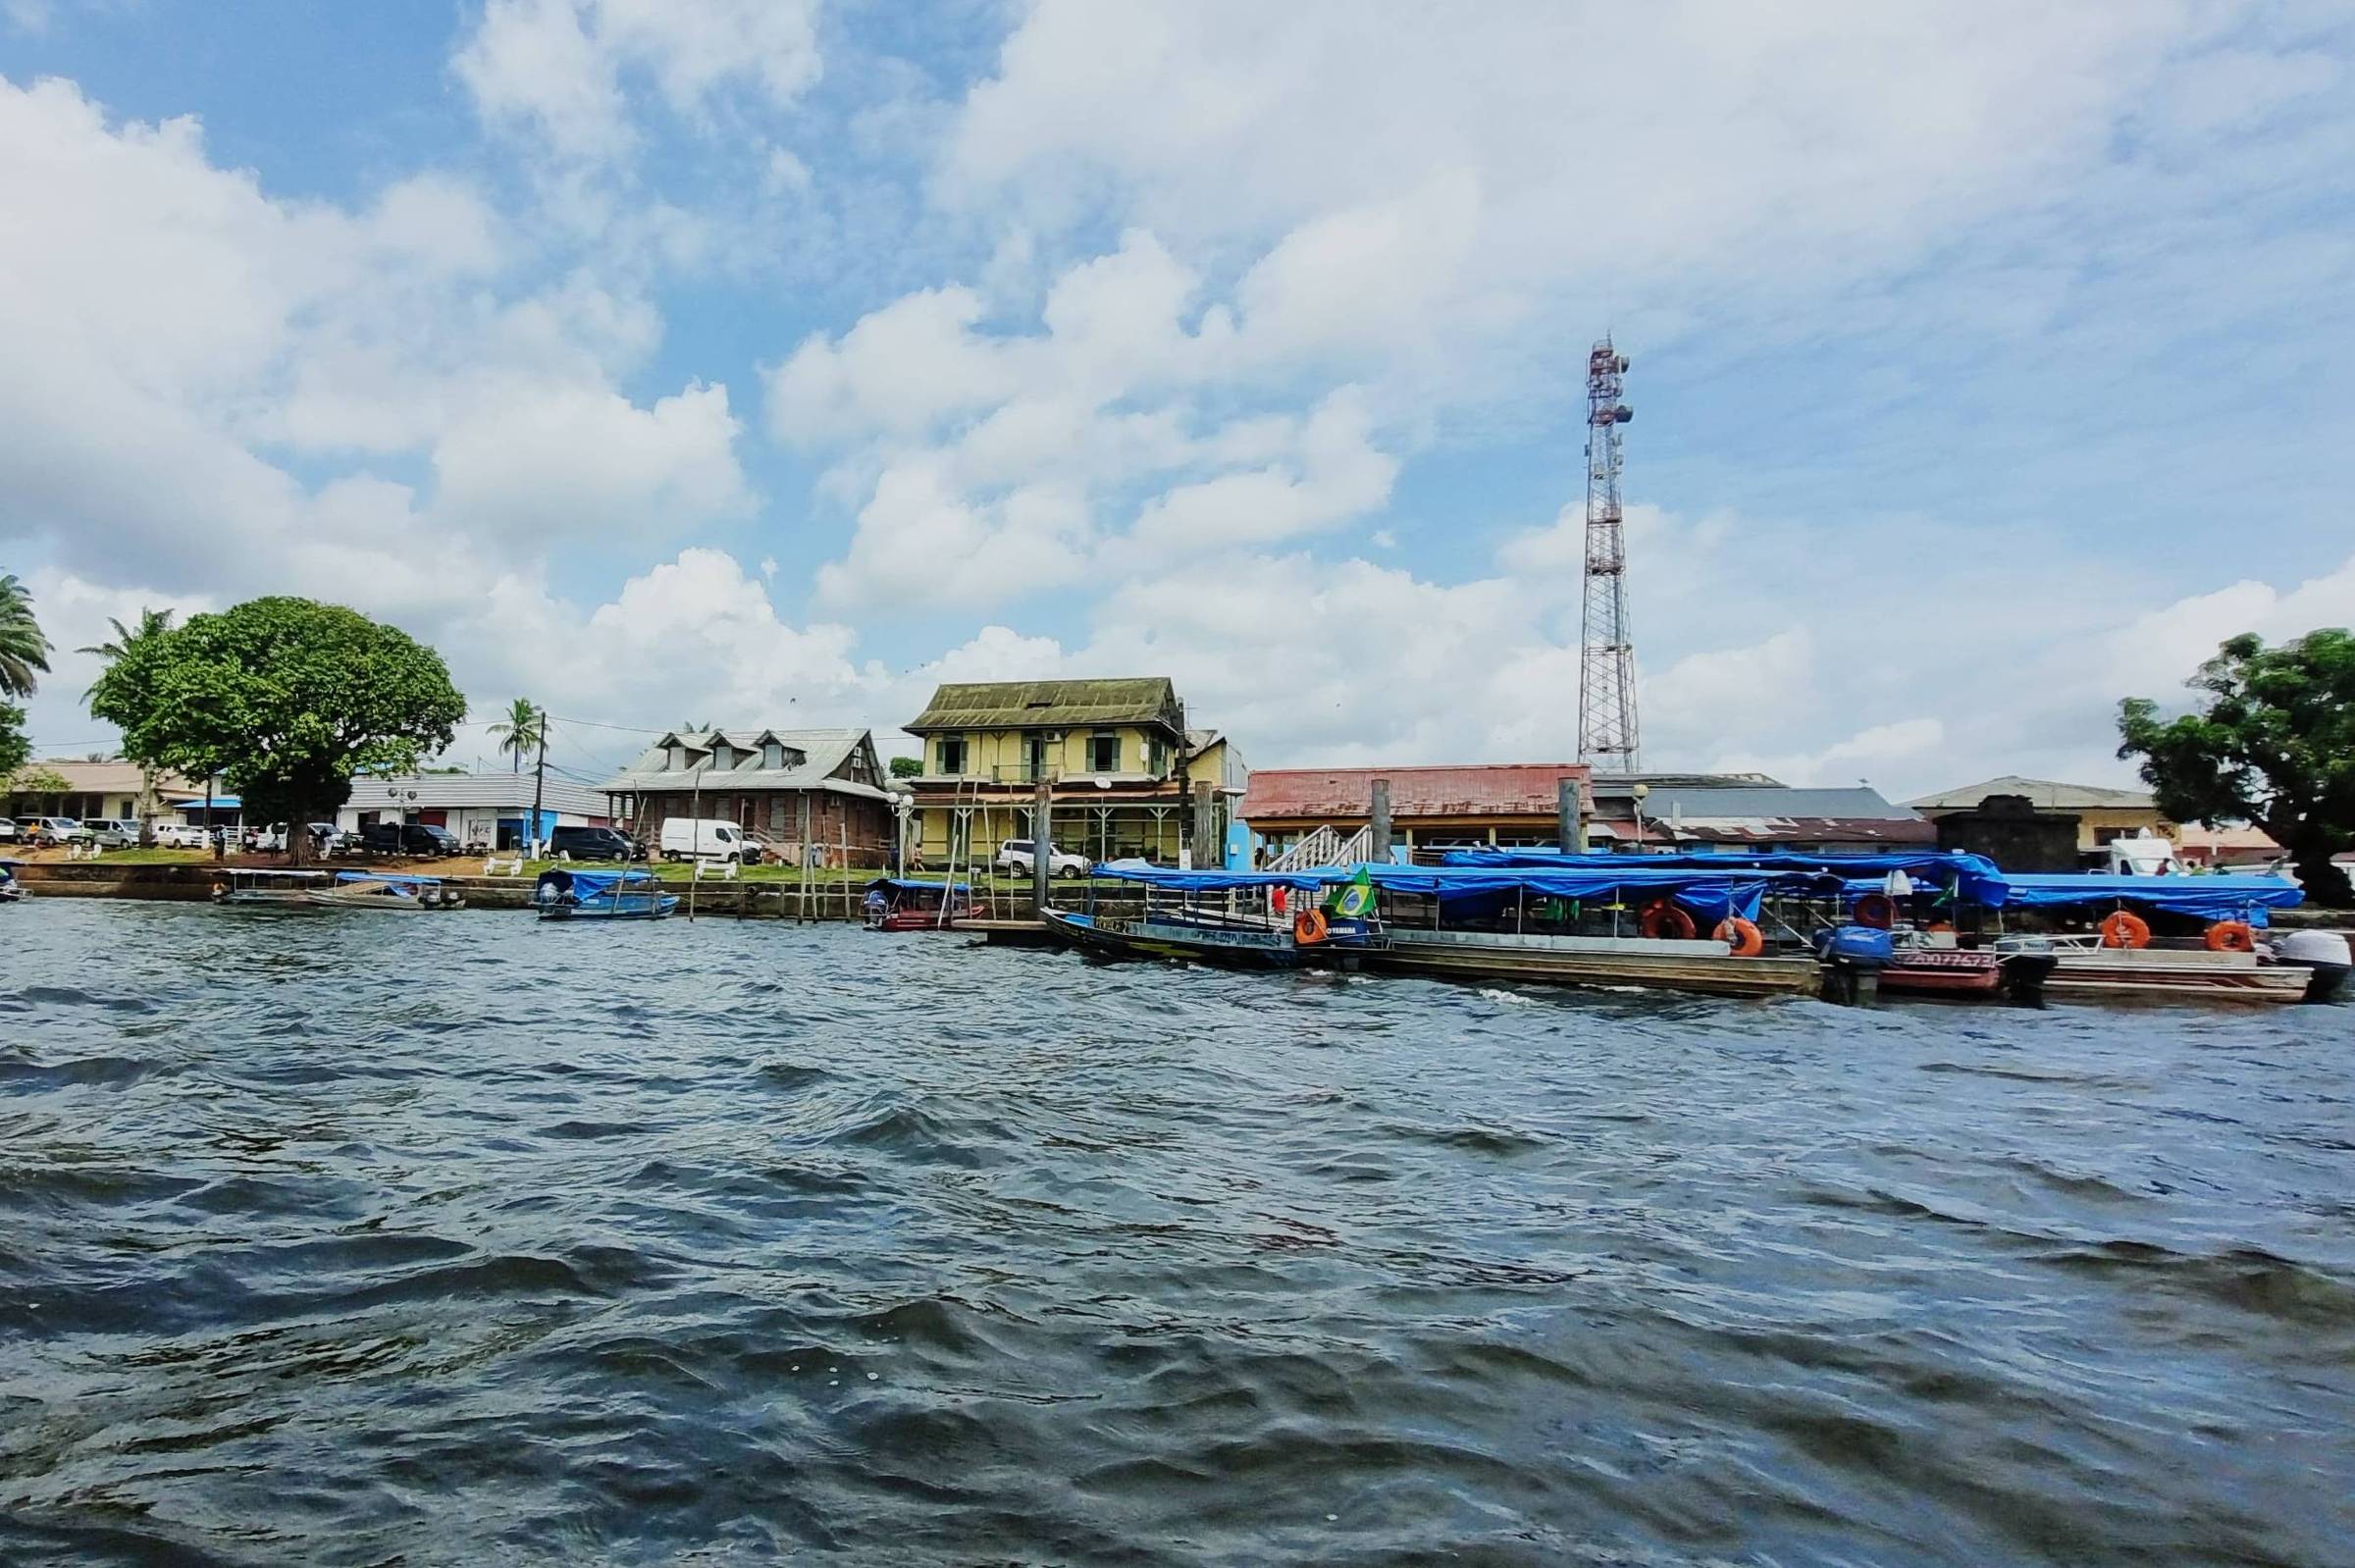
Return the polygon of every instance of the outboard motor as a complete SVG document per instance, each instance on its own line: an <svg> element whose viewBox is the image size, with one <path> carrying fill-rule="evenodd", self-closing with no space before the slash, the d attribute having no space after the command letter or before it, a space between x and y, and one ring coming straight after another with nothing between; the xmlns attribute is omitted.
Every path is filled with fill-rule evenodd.
<svg viewBox="0 0 2355 1568"><path fill-rule="evenodd" d="M1829 1000L1863 1007L1875 1005L1880 972L1895 957L1895 940L1891 930L1853 924L1820 929L1814 933L1812 944L1825 968L1825 994Z"/></svg>
<svg viewBox="0 0 2355 1568"><path fill-rule="evenodd" d="M2344 986L2351 967L2350 947L2346 937L2336 932L2317 930L2296 930L2283 933L2272 942L2272 953L2276 963L2304 967L2310 972L2304 1001L2318 1003L2330 1001Z"/></svg>
<svg viewBox="0 0 2355 1568"><path fill-rule="evenodd" d="M534 905L546 907L566 903L571 899L575 882L571 873L559 867L544 871L537 880L533 896Z"/></svg>

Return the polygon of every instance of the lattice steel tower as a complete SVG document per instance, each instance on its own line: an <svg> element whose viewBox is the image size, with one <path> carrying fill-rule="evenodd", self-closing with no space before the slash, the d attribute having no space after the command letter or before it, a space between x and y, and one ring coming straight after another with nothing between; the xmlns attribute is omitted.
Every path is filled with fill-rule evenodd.
<svg viewBox="0 0 2355 1568"><path fill-rule="evenodd" d="M1623 377L1630 363L1605 337L1591 352L1588 386L1588 470L1582 655L1579 702L1579 759L1599 771L1633 773L1641 766L1632 634L1627 607L1621 499L1622 427L1634 414L1622 400Z"/></svg>

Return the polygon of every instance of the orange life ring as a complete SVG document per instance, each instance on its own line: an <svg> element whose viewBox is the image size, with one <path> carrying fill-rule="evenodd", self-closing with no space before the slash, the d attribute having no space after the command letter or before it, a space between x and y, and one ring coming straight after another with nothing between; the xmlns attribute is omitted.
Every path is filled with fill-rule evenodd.
<svg viewBox="0 0 2355 1568"><path fill-rule="evenodd" d="M2104 917L2100 924L2103 946L2110 948L2140 949L2147 947L2152 936L2148 922L2129 912L2120 909Z"/></svg>
<svg viewBox="0 0 2355 1568"><path fill-rule="evenodd" d="M1313 946L1326 941L1329 931L1328 921L1321 911L1312 906L1300 911L1293 923L1293 931L1297 944L1304 946Z"/></svg>
<svg viewBox="0 0 2355 1568"><path fill-rule="evenodd" d="M1642 908L1639 922L1640 929L1645 938L1687 940L1695 936L1697 927L1691 916L1666 897L1655 899Z"/></svg>
<svg viewBox="0 0 2355 1568"><path fill-rule="evenodd" d="M1761 955L1764 946L1762 934L1758 927L1749 919L1738 916L1731 916L1716 926L1712 934L1714 939L1728 942L1732 947L1732 956L1746 958Z"/></svg>
<svg viewBox="0 0 2355 1568"><path fill-rule="evenodd" d="M2225 920L2213 923L2207 927L2204 940L2207 950L2221 952L2249 953L2255 951L2255 935L2251 924L2238 920Z"/></svg>
<svg viewBox="0 0 2355 1568"><path fill-rule="evenodd" d="M1874 892L1862 895L1856 901L1853 911L1853 917L1856 923L1872 928L1886 930L1894 926L1898 912L1895 900L1885 893Z"/></svg>

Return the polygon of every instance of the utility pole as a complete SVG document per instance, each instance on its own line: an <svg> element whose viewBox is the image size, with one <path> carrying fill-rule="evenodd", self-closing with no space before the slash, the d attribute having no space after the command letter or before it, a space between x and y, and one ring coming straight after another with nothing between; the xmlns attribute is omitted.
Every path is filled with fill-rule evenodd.
<svg viewBox="0 0 2355 1568"><path fill-rule="evenodd" d="M543 809L547 760L548 717L546 708L538 709L536 720L538 747L534 802L531 818L527 831L530 858L537 859L541 840Z"/></svg>
<svg viewBox="0 0 2355 1568"><path fill-rule="evenodd" d="M1048 770L1042 769L1036 783L1032 829L1034 913L1041 921L1049 905L1054 850L1052 842L1052 783Z"/></svg>

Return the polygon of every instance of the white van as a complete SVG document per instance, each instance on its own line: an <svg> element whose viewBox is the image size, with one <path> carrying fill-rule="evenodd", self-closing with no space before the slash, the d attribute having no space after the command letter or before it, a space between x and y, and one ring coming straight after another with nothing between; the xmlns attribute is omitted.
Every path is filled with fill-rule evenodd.
<svg viewBox="0 0 2355 1568"><path fill-rule="evenodd" d="M748 842L743 830L728 821L715 819L668 818L661 824L659 850L665 861L675 862L699 858L725 862L748 863L758 861L758 853Z"/></svg>

